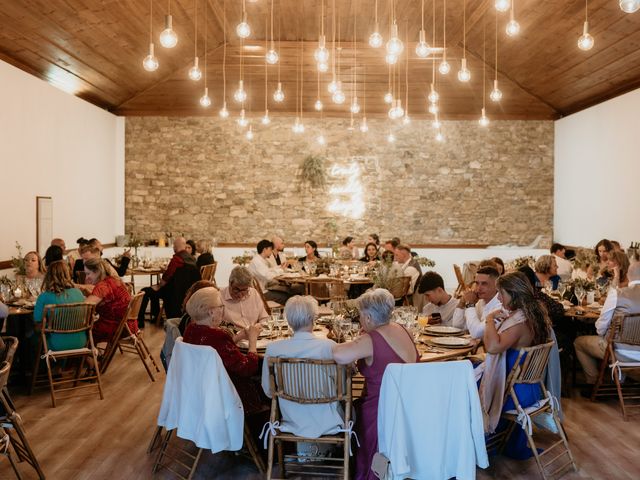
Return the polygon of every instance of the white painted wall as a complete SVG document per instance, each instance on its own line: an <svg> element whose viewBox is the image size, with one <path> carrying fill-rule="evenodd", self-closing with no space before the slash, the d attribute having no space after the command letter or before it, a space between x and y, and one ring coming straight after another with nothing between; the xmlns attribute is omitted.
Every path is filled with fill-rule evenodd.
<svg viewBox="0 0 640 480"><path fill-rule="evenodd" d="M53 236L64 238L69 248L75 247L75 239L81 236L95 237L105 242L113 242L116 235L124 233L124 120L98 108L4 62L0 61L0 166L0 260L6 260L15 254L15 240L22 245L25 252L36 248L36 196L51 196L53 200Z"/></svg>
<svg viewBox="0 0 640 480"><path fill-rule="evenodd" d="M601 238L616 239L626 248L631 241L640 241L640 167L640 142L638 126L640 119L640 89L639 89L559 120L555 124L555 148L554 239L560 243L589 246L595 245Z"/></svg>

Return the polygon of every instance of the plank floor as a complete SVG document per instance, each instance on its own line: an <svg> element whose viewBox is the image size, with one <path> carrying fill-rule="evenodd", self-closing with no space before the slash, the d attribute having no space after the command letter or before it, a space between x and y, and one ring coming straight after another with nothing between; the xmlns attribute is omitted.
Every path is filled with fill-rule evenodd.
<svg viewBox="0 0 640 480"><path fill-rule="evenodd" d="M58 408L51 408L48 390L41 390L28 397L16 390L12 395L25 424L28 437L48 479L54 480L107 479L136 479L151 478L152 457L145 453L153 432L162 394L164 371L153 384L136 356L117 354L104 381L105 399L101 401L97 395L60 400ZM565 427L580 471L568 473L563 479L636 480L640 478L640 416L624 423L616 402L594 403L575 395L573 399L562 399L565 413ZM194 479L258 479L262 478L249 459L226 451L214 456L210 452L204 454ZM517 461L498 457L491 460L493 465L486 470L478 469L478 478L539 479L534 461ZM150 325L145 332L145 339L156 356L164 337L163 330ZM15 477L5 458L0 457L0 479ZM19 467L24 479L36 479L35 472L24 462ZM172 478L166 471L155 475L157 479Z"/></svg>

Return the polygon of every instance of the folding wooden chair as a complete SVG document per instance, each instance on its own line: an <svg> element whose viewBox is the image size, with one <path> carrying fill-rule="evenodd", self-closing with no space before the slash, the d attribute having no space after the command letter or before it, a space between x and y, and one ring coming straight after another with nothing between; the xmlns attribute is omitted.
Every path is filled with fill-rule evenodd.
<svg viewBox="0 0 640 480"><path fill-rule="evenodd" d="M19 341L14 337L3 337L5 347L0 356L1 360L0 367L0 404L4 410L0 417L0 423L1 427L0 436L3 437L0 442L8 441L8 445L0 445L0 448L9 459L18 478L21 478L18 472L9 452L4 448L11 446L16 454L19 462L25 461L35 469L39 479L44 480L45 476L27 438L22 419L16 410L13 402L8 392L7 385L13 358Z"/></svg>
<svg viewBox="0 0 640 480"><path fill-rule="evenodd" d="M153 369L160 374L160 369L143 339L142 333L139 329L136 333L131 332L128 324L128 320L135 320L136 322L144 293L140 292L132 297L129 303L128 307L115 332L104 349L100 364L100 374L105 374L115 354L116 350L120 350L122 354L126 352L132 353L138 356L142 362L151 380L155 381Z"/></svg>
<svg viewBox="0 0 640 480"><path fill-rule="evenodd" d="M454 297L459 298L462 294L467 288L460 266L454 264L453 267L456 278L458 282L458 285L455 291L454 296Z"/></svg>
<svg viewBox="0 0 640 480"><path fill-rule="evenodd" d="M282 305L274 301L268 300L266 299L259 283L257 279L253 278L252 283L253 288L258 292L265 308L266 312L271 316L272 310L282 309Z"/></svg>
<svg viewBox="0 0 640 480"><path fill-rule="evenodd" d="M411 281L411 276L401 276L393 278L390 282L389 290L392 294L396 303L401 301L403 306L409 306L408 292L410 287Z"/></svg>
<svg viewBox="0 0 640 480"><path fill-rule="evenodd" d="M217 262L207 265L201 266L200 271L201 279L204 280L211 281L217 289L217 285L215 279L215 275L217 268Z"/></svg>
<svg viewBox="0 0 640 480"><path fill-rule="evenodd" d="M612 396L617 396L620 404L624 421L628 421L629 410L640 408L640 383L629 381L623 383L622 378L625 373L631 371L640 372L640 361L620 361L616 354L616 345L621 344L632 346L640 346L640 314L625 315L617 314L612 320L608 333L605 354L600 366L599 376L593 389L591 400L595 401L597 397ZM613 384L605 381L605 374L610 368Z"/></svg>
<svg viewBox="0 0 640 480"><path fill-rule="evenodd" d="M549 356L553 342L549 342L541 345L519 349L517 358L507 378L504 399L511 398L516 408L501 415L512 423L506 430L491 437L487 442L487 451L497 447L503 449L514 428L522 426L533 454L541 476L545 480L564 472L568 467L572 467L577 472L577 467L569 447L567 439L557 414L557 409L554 404L555 399L548 393L544 382ZM533 419L542 414L550 415L559 439L539 453L533 437ZM517 395L515 387L520 384L539 385L543 397L534 405L527 407L522 407ZM542 462L551 454L551 458L547 463Z"/></svg>
<svg viewBox="0 0 640 480"><path fill-rule="evenodd" d="M344 425L348 426L351 421L352 396L351 391L351 377L349 369L344 365L337 365L333 360L323 360L269 357L268 361L269 378L272 395L270 422L272 426L281 420L278 403L280 399L308 405L335 402L343 402ZM294 475L330 476L349 479L350 442L351 432L347 427L344 432L315 438L300 437L288 432L281 432L277 427L269 430L267 479L274 479L273 474L274 447L278 447L278 462L280 466L280 478L286 478L287 472ZM340 445L343 450L341 458L330 458L315 456L284 455L282 442L310 442ZM297 462L301 458L305 462Z"/></svg>
<svg viewBox="0 0 640 480"><path fill-rule="evenodd" d="M56 407L56 393L67 392L79 389L97 388L100 398L104 398L102 388L100 373L98 366L97 354L92 335L93 317L95 305L84 303L70 303L72 304L50 305L45 306L41 330L41 336L39 352L46 364L52 402L52 406ZM85 332L87 339L85 346L77 349L52 351L48 346L47 336L52 334L57 335L65 335ZM54 379L51 367L51 360L57 361L79 357L80 361L75 371L75 375ZM82 370L88 357L92 359L95 372L81 377ZM40 362L36 358L32 380L31 390L35 386ZM66 386L57 388L55 387L64 385Z"/></svg>
<svg viewBox="0 0 640 480"><path fill-rule="evenodd" d="M342 280L329 278L314 278L307 280L305 286L306 294L314 297L319 302L338 301L342 301L347 299L345 284Z"/></svg>

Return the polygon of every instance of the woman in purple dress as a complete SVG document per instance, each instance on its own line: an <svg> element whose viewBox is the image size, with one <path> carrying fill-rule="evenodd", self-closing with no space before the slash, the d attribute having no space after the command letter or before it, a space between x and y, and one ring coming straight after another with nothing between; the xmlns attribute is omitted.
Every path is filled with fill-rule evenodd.
<svg viewBox="0 0 640 480"><path fill-rule="evenodd" d="M333 349L334 360L340 364L349 364L357 361L357 367L365 379L365 394L361 403L357 405L356 430L360 443L360 447L356 455L356 480L376 480L371 468L372 457L378 450L378 442L377 421L379 396L383 375L387 365L391 363L413 363L419 361L419 355L412 337L402 326L389 322L395 305L393 295L388 291L381 288L366 293L357 300L360 313L360 323L365 333L352 342L336 345Z"/></svg>

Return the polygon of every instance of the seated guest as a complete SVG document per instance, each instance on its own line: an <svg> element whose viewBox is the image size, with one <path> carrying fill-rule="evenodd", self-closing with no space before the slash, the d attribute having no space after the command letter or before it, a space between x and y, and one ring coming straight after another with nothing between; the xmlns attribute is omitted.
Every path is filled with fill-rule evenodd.
<svg viewBox="0 0 640 480"><path fill-rule="evenodd" d="M497 287L503 308L496 309L488 313L483 340L487 355L484 363L478 368L483 372L479 387L479 394L485 422L485 432L492 433L508 427L508 422L504 421L499 424L500 416L503 411L516 409L513 401L509 396L503 404L506 379L518 356L518 349L549 342L550 326L545 309L534 297L534 291L524 274L520 272L512 272L498 278ZM526 436L521 428L516 428L507 441L505 453L513 458L527 458L533 455L527 444ZM520 403L524 409L541 399L541 392L538 385L521 384L514 387Z"/></svg>
<svg viewBox="0 0 640 480"><path fill-rule="evenodd" d="M78 248L74 250L68 252L67 256L72 273L72 278L74 282L77 281L76 276L76 271L83 271L82 261L77 269L75 266L76 262L80 261L81 259L80 249L84 246L88 244L88 239L81 237L77 239Z"/></svg>
<svg viewBox="0 0 640 480"><path fill-rule="evenodd" d="M52 245L48 247L45 253L44 260L45 267L49 267L54 262L63 260L63 251L61 247L57 245Z"/></svg>
<svg viewBox="0 0 640 480"><path fill-rule="evenodd" d="M356 457L356 468L355 479L375 479L371 467L373 456L378 450L378 435L377 431L378 403L384 370L389 363L413 363L418 361L420 357L411 335L402 326L389 321L395 305L393 296L388 290L376 289L366 293L357 300L360 313L360 324L365 333L356 340L334 346L332 355L338 364L350 364L357 361L358 370L365 378L365 394L360 405L356 407L357 418L356 429L360 444Z"/></svg>
<svg viewBox="0 0 640 480"><path fill-rule="evenodd" d="M554 285L552 279L555 277L557 281L557 278L558 269L555 257L552 255L541 255L536 261L534 266L536 275L538 279L539 286L542 287L548 286L551 290L556 290L557 286L557 282Z"/></svg>
<svg viewBox="0 0 640 480"><path fill-rule="evenodd" d="M73 276L74 282L79 283L80 278L78 272L84 272L84 263L90 259L98 259L102 260L102 250L94 243L88 243L79 249L81 258L75 262L74 267ZM107 269L110 276L117 278L121 276L111 262L105 261L105 268ZM91 289L90 288L86 289L79 285L80 290L90 293Z"/></svg>
<svg viewBox="0 0 640 480"><path fill-rule="evenodd" d="M354 259L358 259L359 255L358 249L355 245L355 241L353 237L349 236L342 240L342 248L341 246L338 253L340 259L350 260Z"/></svg>
<svg viewBox="0 0 640 480"><path fill-rule="evenodd" d="M553 243L550 249L551 256L552 254L556 260L557 268L557 273L560 278L560 281L565 282L569 281L572 277L573 267L572 263L566 258L566 249L563 245L558 243Z"/></svg>
<svg viewBox="0 0 640 480"><path fill-rule="evenodd" d="M395 250L400 244L400 239L397 237L395 237L390 240L386 241L384 244L384 250L395 254Z"/></svg>
<svg viewBox="0 0 640 480"><path fill-rule="evenodd" d="M312 240L307 240L304 244L305 256L299 258L299 262L316 262L320 255L318 251L318 247L316 242Z"/></svg>
<svg viewBox="0 0 640 480"><path fill-rule="evenodd" d="M380 243L380 238L378 234L376 233L372 233L368 235L367 243L374 243L378 251L378 255L380 256L385 250L385 249Z"/></svg>
<svg viewBox="0 0 640 480"><path fill-rule="evenodd" d="M20 274L16 275L16 279L19 284L24 286L24 291L28 292L30 296L36 297L40 293L45 271L45 267L43 262L38 253L34 251L30 251L23 258L25 271L24 275Z"/></svg>
<svg viewBox="0 0 640 480"><path fill-rule="evenodd" d="M44 316L44 307L48 305L55 305L84 302L85 298L81 291L73 286L69 269L67 265L63 260L59 260L50 264L45 275L42 287L42 292L37 298L34 309L33 317L36 324L41 324ZM78 332L80 333L59 334L51 333L47 339L48 348L54 351L82 348L87 344L86 332ZM49 248L55 248L61 251L60 247L54 246Z"/></svg>
<svg viewBox="0 0 640 480"><path fill-rule="evenodd" d="M283 273L282 267L272 267L269 263L268 258L272 256L273 250L273 244L268 240L264 239L257 243L257 253L252 259L248 267L249 270L259 284L266 299L284 305L289 297L302 291L301 286L293 287L277 281L275 278Z"/></svg>
<svg viewBox="0 0 640 480"><path fill-rule="evenodd" d="M422 310L422 315L430 316L435 313L440 314L442 325L458 327L465 330L465 324L464 317L460 315L457 319L458 324L453 324L454 313L459 301L446 292L444 288L444 282L441 276L437 272L429 271L422 276L417 292L424 295L427 303Z"/></svg>
<svg viewBox="0 0 640 480"><path fill-rule="evenodd" d="M288 300L285 306L285 317L294 334L292 338L273 342L268 345L264 357L262 371L262 387L266 395L271 398L273 393L270 386L268 368L268 357L302 358L326 360L333 359L332 349L336 345L334 341L314 336L313 331L314 321L317 316L318 308L318 302L311 296L294 296ZM281 399L278 404L282 415L281 430L300 436L315 438L327 434L336 434L339 428L343 428L343 413L338 403L308 404L300 404Z"/></svg>
<svg viewBox="0 0 640 480"><path fill-rule="evenodd" d="M578 336L574 342L576 355L583 369L588 384L593 385L597 379L599 372L599 362L603 359L607 344L607 334L614 314L631 314L640 313L640 262L634 262L629 268L627 273L629 281L627 287L615 288L610 288L600 315L595 324L597 335ZM625 357L621 354L616 354L617 360L624 361ZM591 395L589 390L586 394Z"/></svg>
<svg viewBox="0 0 640 480"><path fill-rule="evenodd" d="M187 326L191 321L191 317L189 315L186 310L186 305L191 296L197 291L203 288L211 287L215 287L212 281L204 280L199 280L192 285L187 291L182 305L182 317L181 315L178 328L180 333L180 336L184 335L184 332Z"/></svg>
<svg viewBox="0 0 640 480"><path fill-rule="evenodd" d="M212 246L210 240L199 240L196 246L196 250L199 255L198 256L196 262L197 267L200 268L203 266L208 265L215 263L214 257L211 252Z"/></svg>
<svg viewBox="0 0 640 480"><path fill-rule="evenodd" d="M57 246L61 248L64 253L66 250L66 245L64 239L58 238L53 238L51 241L50 246Z"/></svg>
<svg viewBox="0 0 640 480"><path fill-rule="evenodd" d="M492 261L496 264L498 268L497 269L500 275L504 274L505 272L505 266L503 260L499 257L492 257L491 260Z"/></svg>
<svg viewBox="0 0 640 480"><path fill-rule="evenodd" d="M563 324L564 316L565 312L562 304L545 293L538 287L538 277L532 269L528 266L523 266L518 269L518 271L524 274L534 290L534 297L544 305L552 325L554 326Z"/></svg>
<svg viewBox="0 0 640 480"><path fill-rule="evenodd" d="M112 266L117 273L117 275L121 277L125 275L128 269L129 264L131 260L131 256L130 249L126 249L120 257L120 262L118 265L114 265L109 259L105 259L106 262ZM104 248L100 241L94 238L89 241L89 245L93 246L98 248L100 257L102 257Z"/></svg>
<svg viewBox="0 0 640 480"><path fill-rule="evenodd" d="M614 251L614 246L610 241L606 239L601 239L596 245L594 249L596 255L598 271L603 271L607 270L609 257L609 254Z"/></svg>
<svg viewBox="0 0 640 480"><path fill-rule="evenodd" d="M496 282L500 275L495 268L487 266L479 268L475 276L475 290L470 289L464 292L454 313L453 324L458 325L462 322L461 317L463 318L467 329L473 338L479 339L483 337L485 328L485 321L489 312L503 307L498 297Z"/></svg>
<svg viewBox="0 0 640 480"><path fill-rule="evenodd" d="M608 271L611 272L611 281L610 285L615 288L622 288L628 286L629 281L628 276L628 271L630 264L629 259L624 252L614 251L609 254Z"/></svg>
<svg viewBox="0 0 640 480"><path fill-rule="evenodd" d="M95 343L108 342L115 332L127 309L131 297L126 287L119 277L115 277L109 274L104 261L98 258L92 258L84 261L84 269L87 282L94 286L91 294L86 298L85 302L96 304L95 312L99 315L99 320L94 323L92 332ZM130 329L133 334L138 331L138 326L134 318L126 320Z"/></svg>
<svg viewBox="0 0 640 480"><path fill-rule="evenodd" d="M251 325L233 337L227 330L220 328L224 313L224 305L217 289L211 287L198 290L191 297L186 305L186 309L192 321L186 328L183 339L187 343L198 345L208 345L215 349L220 356L226 370L234 384L243 403L245 414L249 414L260 409L262 402L260 398L259 387L250 381L249 377L257 373L259 360L256 347L258 335L261 328L260 324ZM243 354L235 343L243 339L248 339L248 354Z"/></svg>
<svg viewBox="0 0 640 480"><path fill-rule="evenodd" d="M409 296L413 293L417 281L421 274L421 268L417 261L412 256L410 247L404 244L400 244L395 248L394 257L394 267L399 271L401 276L407 276L411 277L411 280L408 292Z"/></svg>
<svg viewBox="0 0 640 480"><path fill-rule="evenodd" d="M201 278L194 258L186 250L186 240L182 237L177 237L174 241L173 247L174 253L159 283L150 287L143 288L144 295L138 317L138 324L140 328L144 328L144 321L147 304L151 301L151 317L156 318L159 314L160 310L159 299L164 299L164 308L168 317L176 317L180 315L180 309L186 292L191 285Z"/></svg>
<svg viewBox="0 0 640 480"><path fill-rule="evenodd" d="M185 249L187 253L195 258L197 250L196 244L195 241L190 239L186 241L186 244Z"/></svg>
<svg viewBox="0 0 640 480"><path fill-rule="evenodd" d="M272 268L280 267L285 268L287 265L286 255L284 253L284 248L285 244L283 239L277 235L272 238L273 249L272 254L267 260Z"/></svg>
<svg viewBox="0 0 640 480"><path fill-rule="evenodd" d="M365 248L364 252L364 256L360 258L360 262L365 262L369 264L372 264L380 260L379 252L378 248L375 243L368 243Z"/></svg>
<svg viewBox="0 0 640 480"><path fill-rule="evenodd" d="M240 266L236 266L231 272L229 279L229 286L222 289L220 293L222 301L225 307L224 312L224 322L228 324L232 324L243 329L265 320L269 317L265 309L264 304L259 294L252 286L253 277L251 273L246 267Z"/></svg>

